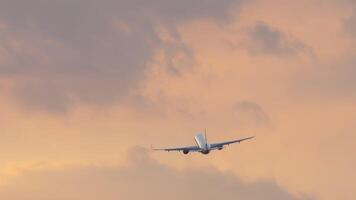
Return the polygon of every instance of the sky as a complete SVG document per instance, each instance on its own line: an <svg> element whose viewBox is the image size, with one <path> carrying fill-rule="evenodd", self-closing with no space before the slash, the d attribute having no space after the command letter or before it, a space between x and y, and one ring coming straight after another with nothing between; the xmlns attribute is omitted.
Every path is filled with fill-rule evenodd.
<svg viewBox="0 0 356 200"><path fill-rule="evenodd" d="M353 200L356 183L356 122L356 2L352 0L302 0L298 1L278 0L182 0L178 1L164 0L105 0L99 1L83 0L41 1L0 0L0 199L15 200L27 200L156 199L214 199L333 200L338 199ZM194 144L193 135L207 129L208 140L212 142L256 136L253 140L230 146L222 151L215 151L207 155L158 152L152 152L149 147L172 147Z"/></svg>

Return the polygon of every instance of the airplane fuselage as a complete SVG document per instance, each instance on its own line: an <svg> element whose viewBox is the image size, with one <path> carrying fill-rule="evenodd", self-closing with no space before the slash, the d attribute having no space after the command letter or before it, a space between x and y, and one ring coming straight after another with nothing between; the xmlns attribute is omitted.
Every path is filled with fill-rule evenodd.
<svg viewBox="0 0 356 200"><path fill-rule="evenodd" d="M198 145L200 149L199 153L200 151L203 154L209 154L211 149L211 147L209 143L208 144L207 139L205 135L201 133L199 133L194 136L194 139L197 145Z"/></svg>

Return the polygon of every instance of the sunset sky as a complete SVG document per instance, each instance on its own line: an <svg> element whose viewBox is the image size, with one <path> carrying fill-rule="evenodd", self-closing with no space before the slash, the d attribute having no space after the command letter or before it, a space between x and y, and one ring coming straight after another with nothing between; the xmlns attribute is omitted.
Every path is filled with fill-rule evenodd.
<svg viewBox="0 0 356 200"><path fill-rule="evenodd" d="M249 200L355 200L356 182L356 0L348 0L115 0L88 1L80 0L0 0L0 200L136 200L140 199L157 200L234 199ZM214 142L256 136L253 140L230 146L222 151L214 151L208 155L159 152L150 151L151 144L155 147L172 147L194 144L193 135L207 129L208 140Z"/></svg>

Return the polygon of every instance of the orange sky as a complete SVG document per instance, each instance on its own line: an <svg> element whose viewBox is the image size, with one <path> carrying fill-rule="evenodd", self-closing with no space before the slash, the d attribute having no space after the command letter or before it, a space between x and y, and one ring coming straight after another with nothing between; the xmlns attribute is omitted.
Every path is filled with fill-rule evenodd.
<svg viewBox="0 0 356 200"><path fill-rule="evenodd" d="M65 1L57 3L32 0L27 2L0 0L0 126L0 198L9 200L56 199L194 199L202 197L206 199L279 199L352 200L356 177L355 141L356 97L356 5L353 1L319 0L286 1L282 0L268 0L178 1L106 1L101 2ZM158 147L186 145L193 144L193 135L207 128L211 142L256 135L255 139L208 155L153 152L146 149L152 144Z"/></svg>

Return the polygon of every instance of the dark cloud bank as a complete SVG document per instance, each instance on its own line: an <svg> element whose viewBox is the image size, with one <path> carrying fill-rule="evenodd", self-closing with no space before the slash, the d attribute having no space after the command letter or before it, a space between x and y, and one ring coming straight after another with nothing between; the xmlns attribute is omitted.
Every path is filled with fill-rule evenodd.
<svg viewBox="0 0 356 200"><path fill-rule="evenodd" d="M184 199L188 200L199 199L214 200L218 199L269 200L296 200L309 199L305 197L294 197L272 181L263 181L251 183L245 183L231 173L223 173L213 168L176 170L160 164L151 158L143 148L136 148L129 154L130 162L126 167L107 167L97 166L81 167L62 170L32 170L27 171L11 185L0 188L0 198L10 200L41 200L50 199L85 200L104 199L108 200L121 199L129 200L142 199L152 200L175 199L179 200Z"/></svg>
<svg viewBox="0 0 356 200"><path fill-rule="evenodd" d="M157 48L164 47L171 50L188 52L183 44L167 44L159 39L156 30L158 24L170 30L171 34L179 40L179 36L175 31L175 27L190 20L203 19L223 20L227 18L229 9L239 4L240 0L225 0L221 1L207 0L174 1L156 0L150 1L138 0L128 1L118 0L89 1L77 0L49 1L35 0L24 1L15 0L0 0L0 48L0 52L7 62L0 62L0 77L11 77L15 82L15 96L27 107L52 111L65 111L74 103L80 101L87 103L102 104L107 105L118 101L127 95L145 79L145 73L154 53Z"/></svg>

